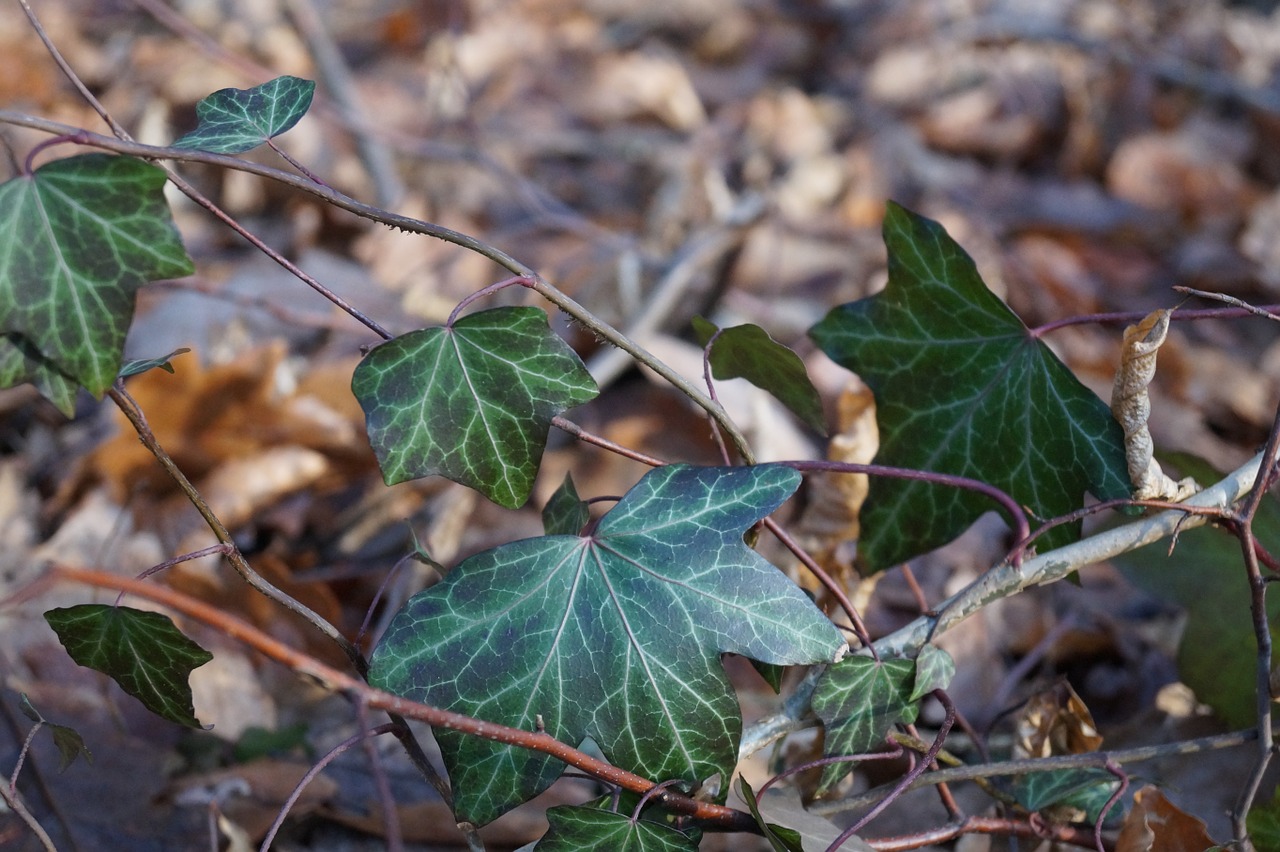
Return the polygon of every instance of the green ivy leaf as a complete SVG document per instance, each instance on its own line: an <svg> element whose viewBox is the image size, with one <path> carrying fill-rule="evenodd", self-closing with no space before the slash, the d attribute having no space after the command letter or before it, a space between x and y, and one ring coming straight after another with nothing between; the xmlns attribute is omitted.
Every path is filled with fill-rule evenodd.
<svg viewBox="0 0 1280 852"><path fill-rule="evenodd" d="M795 830L774 825L768 823L762 814L756 800L756 796L751 786L744 777L738 776L739 786L738 794L746 804L766 840L774 852L804 852L800 833Z"/></svg>
<svg viewBox="0 0 1280 852"><path fill-rule="evenodd" d="M799 486L799 474L782 466L708 468L674 465L649 472L586 536L547 536L507 544L464 560L438 584L414 597L393 620L370 661L370 683L394 693L489 721L533 731L540 724L550 736L575 744L590 736L613 764L656 778L686 780L691 786L717 773L730 778L741 728L738 702L719 659L724 652L780 664L806 664L835 659L847 645L839 632L791 581L743 543L743 531L776 508ZM435 733L456 791L457 818L483 825L551 785L564 766L552 757L446 731Z"/></svg>
<svg viewBox="0 0 1280 852"><path fill-rule="evenodd" d="M598 394L598 387L574 352L549 327L545 313L537 308L503 307L466 316L450 327L424 329L407 334L374 348L356 369L351 387L365 412L369 438L388 485L436 473L474 489L505 508L517 508L527 500L537 472L552 418L570 407L587 402Z"/></svg>
<svg viewBox="0 0 1280 852"><path fill-rule="evenodd" d="M628 815L591 807L577 806L558 806L547 809L546 815L550 828L536 846L537 852L578 852L582 850L600 850L604 852L695 852L700 847L696 840L674 828L642 818L634 822Z"/></svg>
<svg viewBox="0 0 1280 852"><path fill-rule="evenodd" d="M75 401L79 384L59 370L57 366L43 355L24 337L18 334L1 334L0 339L0 387L10 387L29 382L67 417L75 415Z"/></svg>
<svg viewBox="0 0 1280 852"><path fill-rule="evenodd" d="M174 142L172 147L207 151L212 153L235 154L250 150L287 131L297 124L311 104L316 84L312 81L290 76L283 76L247 90L226 87L198 101L196 108L198 127Z"/></svg>
<svg viewBox="0 0 1280 852"><path fill-rule="evenodd" d="M718 380L742 378L773 395L812 429L825 436L827 429L820 396L810 380L803 362L796 353L776 341L762 328L753 324L745 324L719 330L712 322L695 315L691 323L701 345L705 347L720 330L708 355L713 377Z"/></svg>
<svg viewBox="0 0 1280 852"><path fill-rule="evenodd" d="M121 365L124 340L133 315L135 291L149 280L190 275L193 271L161 193L166 177L162 169L133 158L91 154L59 160L0 185L0 305L0 333L8 334L8 344L0 354L0 372L6 380L21 372L66 412L67 396L58 372L99 396L114 382ZM21 350L22 367L15 367L14 344ZM20 336L31 348L25 349L13 335ZM33 350L48 361L33 360Z"/></svg>
<svg viewBox="0 0 1280 852"><path fill-rule="evenodd" d="M833 309L809 334L830 357L861 376L875 394L881 441L878 463L969 477L1000 487L1041 518L1055 517L1077 509L1086 490L1102 500L1130 495L1121 431L1105 403L1083 385L982 281L972 260L936 223L890 203L883 227L889 258L889 280L883 293ZM946 543L994 505L976 492L909 480L873 478L861 516L863 533L858 553L873 570L880 570ZM1037 541L1043 551L1078 539L1080 522L1055 528Z"/></svg>
<svg viewBox="0 0 1280 852"><path fill-rule="evenodd" d="M812 700L812 708L823 723L825 731L824 757L861 754L881 748L890 729L896 724L914 722L919 710L919 702L911 698L916 679L916 665L914 660L900 659L878 661L868 656L852 656L827 669L817 684ZM818 794L824 793L852 770L853 763L836 763L824 768Z"/></svg>
<svg viewBox="0 0 1280 852"><path fill-rule="evenodd" d="M543 509L542 516L545 535L577 535L590 519L588 505L580 499L570 474L566 474L565 478L561 485L553 494Z"/></svg>
<svg viewBox="0 0 1280 852"><path fill-rule="evenodd" d="M121 368L119 378L126 378L155 369L160 369L171 374L175 374L175 369L170 362L179 355L192 351L184 347L173 351L167 355L158 358L144 359L135 359L125 362Z"/></svg>
<svg viewBox="0 0 1280 852"><path fill-rule="evenodd" d="M210 661L213 655L185 636L168 617L158 613L114 606L93 604L53 609L43 615L75 662L108 675L126 692L139 700L151 711L162 717L189 727L202 727L195 716L188 679L192 670Z"/></svg>
<svg viewBox="0 0 1280 852"><path fill-rule="evenodd" d="M1097 821L1102 809L1120 783L1116 776L1104 769L1087 768L1033 773L1015 777L1010 784L1012 794L1022 807L1033 812L1051 808L1066 808L1082 810L1086 815L1085 821L1092 823Z"/></svg>
<svg viewBox="0 0 1280 852"><path fill-rule="evenodd" d="M20 697L20 708L24 715L32 721L44 725L51 735L59 754L59 771L63 771L73 763L77 757L83 755L87 763L93 764L93 756L79 732L70 727L53 723L45 719L28 699L24 692Z"/></svg>
<svg viewBox="0 0 1280 852"><path fill-rule="evenodd" d="M954 675L956 666L953 658L945 651L930 642L922 647L916 659L916 670L913 688L908 700L915 702L938 689L945 689Z"/></svg>

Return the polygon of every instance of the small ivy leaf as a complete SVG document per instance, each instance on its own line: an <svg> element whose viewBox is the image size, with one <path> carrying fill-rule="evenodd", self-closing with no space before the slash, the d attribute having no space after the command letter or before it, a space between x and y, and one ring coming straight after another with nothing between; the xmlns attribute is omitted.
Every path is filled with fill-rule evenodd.
<svg viewBox="0 0 1280 852"><path fill-rule="evenodd" d="M1117 777L1103 768L1087 768L1031 773L1015 777L1010 784L1010 791L1019 804L1027 810L1033 812L1049 809L1063 809L1084 811L1082 822L1096 823L1103 807L1121 782ZM1066 818L1075 822L1080 816L1073 814Z"/></svg>
<svg viewBox="0 0 1280 852"><path fill-rule="evenodd" d="M820 396L810 380L803 362L796 353L776 341L762 328L753 324L744 324L721 330L712 345L709 357L713 377L718 380L742 378L773 395L808 426L823 436L828 434ZM714 323L695 315L692 325L701 345L705 347L718 330Z"/></svg>
<svg viewBox="0 0 1280 852"><path fill-rule="evenodd" d="M121 379L140 374L156 368L161 369L171 374L176 373L170 361L180 355L190 352L186 347L175 350L164 357L148 359L136 359L127 361L122 365L119 375Z"/></svg>
<svg viewBox="0 0 1280 852"><path fill-rule="evenodd" d="M915 702L938 689L945 689L954 675L956 667L953 658L944 650L931 643L923 645L916 659L916 671L914 684L908 700Z"/></svg>
<svg viewBox="0 0 1280 852"><path fill-rule="evenodd" d="M768 823L762 815L753 790L751 786L744 777L738 776L739 786L738 794L746 804L766 840L775 852L804 852L800 833L795 830L774 825Z"/></svg>
<svg viewBox="0 0 1280 852"><path fill-rule="evenodd" d="M474 489L505 508L523 506L533 486L552 418L570 407L587 402L599 394L596 384L573 350L550 330L545 313L537 308L502 307L466 316L449 328L431 328L408 333L373 349L355 370L351 388L366 413L367 433L388 485L436 473Z"/></svg>
<svg viewBox="0 0 1280 852"><path fill-rule="evenodd" d="M227 88L217 91L198 102L196 106L198 126L173 143L174 148L192 149L223 154L236 154L246 152L287 131L296 125L309 108L314 94L315 82L291 76L282 76L268 82L246 90Z"/></svg>
<svg viewBox="0 0 1280 852"><path fill-rule="evenodd" d="M370 661L369 683L395 694L528 731L539 726L561 741L577 743L590 736L612 763L650 777L698 783L714 775L730 777L742 728L738 702L719 658L725 652L792 666L834 660L848 647L840 632L785 575L743 544L743 531L786 501L800 483L799 473L781 466L714 468L671 465L648 472L586 536L546 536L506 544L463 561L438 584L412 598L391 623ZM455 789L456 817L481 826L550 786L564 766L549 756L439 729L435 734Z"/></svg>
<svg viewBox="0 0 1280 852"><path fill-rule="evenodd" d="M877 463L970 477L1003 489L1041 518L1057 517L1078 508L1086 490L1099 499L1128 498L1129 488L1122 433L1105 403L1083 385L982 281L972 260L938 224L890 202L883 226L889 261L888 285L880 294L835 308L809 334L831 358L859 375L875 393L881 440ZM993 506L991 500L975 492L910 480L873 478L863 511L859 556L877 571L947 543ZM1043 552L1079 538L1080 522L1055 527L1037 541Z"/></svg>
<svg viewBox="0 0 1280 852"><path fill-rule="evenodd" d="M100 397L115 380L121 364L125 337L133 315L136 291L147 281L188 275L194 272L163 198L164 170L135 158L90 154L55 161L0 185L0 305L0 334L19 335L60 373ZM48 371L26 359L25 377L54 385ZM14 371L12 352L0 353L6 379ZM63 394L40 389L65 411Z"/></svg>
<svg viewBox="0 0 1280 852"><path fill-rule="evenodd" d="M566 474L564 481L547 502L542 513L545 535L578 535L590 518L588 505L580 499L570 474Z"/></svg>
<svg viewBox="0 0 1280 852"><path fill-rule="evenodd" d="M812 699L813 710L822 721L825 729L824 756L840 756L866 753L881 748L889 731L896 724L914 722L919 710L919 702L910 697L916 680L916 664L914 660L900 659L878 661L867 656L854 656L828 668L819 681ZM819 795L828 791L853 769L852 763L837 763L824 768L818 791Z"/></svg>
<svg viewBox="0 0 1280 852"><path fill-rule="evenodd" d="M139 700L155 714L183 725L202 728L195 716L188 679L192 670L210 661L213 655L183 634L168 617L158 613L105 605L93 604L54 609L43 614L75 663L109 675L126 692Z"/></svg>
<svg viewBox="0 0 1280 852"><path fill-rule="evenodd" d="M75 401L79 384L59 370L57 366L44 356L20 334L0 334L0 387L11 387L29 382L67 417L73 417L75 413Z"/></svg>
<svg viewBox="0 0 1280 852"><path fill-rule="evenodd" d="M634 821L627 815L597 808L581 806L556 806L545 811L550 828L534 848L540 852L577 852L581 850L599 850L603 852L695 852L699 847L697 840L672 827L642 818Z"/></svg>
<svg viewBox="0 0 1280 852"><path fill-rule="evenodd" d="M45 727L50 733L59 754L59 771L65 771L81 754L90 765L93 761L93 756L79 733L71 727L52 723L46 720L23 693L20 697L19 707L22 713L30 720Z"/></svg>

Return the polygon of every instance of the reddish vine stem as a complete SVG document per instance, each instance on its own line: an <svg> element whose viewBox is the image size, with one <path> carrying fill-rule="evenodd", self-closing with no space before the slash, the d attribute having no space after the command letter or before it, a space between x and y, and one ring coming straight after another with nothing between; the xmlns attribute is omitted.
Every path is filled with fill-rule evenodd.
<svg viewBox="0 0 1280 852"><path fill-rule="evenodd" d="M855 835L908 789L916 779L926 771L934 761L941 750L955 720L956 708L944 691L939 689L932 693L944 708L946 715L933 744L921 760L899 780L892 790L875 806L841 834L828 848L827 852L836 852L847 840Z"/></svg>
<svg viewBox="0 0 1280 852"><path fill-rule="evenodd" d="M1276 466L1280 458L1280 409L1278 409L1263 453L1257 481L1253 490L1244 500L1236 517L1238 535L1249 585L1252 621L1257 649L1255 672L1256 727L1258 738L1257 758L1232 812L1232 823L1236 840L1246 849L1252 848L1248 837L1247 818L1268 766L1274 755L1274 742L1272 732L1272 693L1270 683L1272 659L1271 631L1266 606L1266 581L1259 566L1258 547L1253 528L1253 523L1263 498L1276 481Z"/></svg>
<svg viewBox="0 0 1280 852"><path fill-rule="evenodd" d="M829 461L788 461L780 463L800 471L825 471L839 473L861 474L919 481L978 492L990 498L1005 510L1014 528L1015 540L1020 541L1030 536L1030 526L1026 513L1014 498L1002 490L982 481L962 476L881 465L849 463ZM1021 561L1021 549L1012 554L1010 561L1016 567Z"/></svg>
<svg viewBox="0 0 1280 852"><path fill-rule="evenodd" d="M868 841L868 845L879 852L904 852L953 840L968 834L998 835L1027 838L1033 840L1048 840L1085 848L1093 847L1094 839L1091 833L1072 826L1049 826L1044 829L1037 829L1026 821L995 817L970 816L963 820L903 837L887 838Z"/></svg>
<svg viewBox="0 0 1280 852"><path fill-rule="evenodd" d="M79 583L99 588L126 592L167 607L211 627L329 689L351 696L369 707L485 739L547 754L607 782L643 795L655 786L655 782L586 754L546 734L512 728L406 699L383 691L288 646L238 618L173 589L97 570L54 566L48 573L52 580ZM666 808L705 821L725 830L755 833L760 832L751 814L697 800L665 790L655 798Z"/></svg>
<svg viewBox="0 0 1280 852"><path fill-rule="evenodd" d="M450 328L454 325L462 311L468 306L478 300L492 295L503 289L517 285L529 288L533 287L533 281L530 277L523 275L516 275L473 292L462 299L454 308L445 322L445 327Z"/></svg>
<svg viewBox="0 0 1280 852"><path fill-rule="evenodd" d="M230 555L232 546L220 541L218 544L180 555L164 561L145 570L138 575L137 579L142 580L167 569L186 562L215 554ZM123 595L119 595L115 603L116 607L120 605Z"/></svg>

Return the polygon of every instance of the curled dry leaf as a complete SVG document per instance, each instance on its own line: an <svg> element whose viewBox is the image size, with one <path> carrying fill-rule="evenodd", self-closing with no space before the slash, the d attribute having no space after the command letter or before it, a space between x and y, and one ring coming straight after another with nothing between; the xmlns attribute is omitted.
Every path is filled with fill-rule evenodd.
<svg viewBox="0 0 1280 852"><path fill-rule="evenodd" d="M1156 787L1147 785L1134 795L1134 807L1126 819L1115 847L1116 852L1151 852L1158 849L1167 852L1185 852L1215 848L1214 841L1208 836L1206 823L1178 808Z"/></svg>
<svg viewBox="0 0 1280 852"><path fill-rule="evenodd" d="M1176 482L1165 474L1153 456L1153 445L1148 426L1150 403L1147 389L1155 374L1158 350L1167 338L1171 310L1162 309L1153 312L1137 324L1126 328L1123 337L1121 364L1115 378L1111 406L1113 415L1123 428L1127 466L1136 499L1150 499L1180 501L1199 491L1199 487L1191 477Z"/></svg>
<svg viewBox="0 0 1280 852"><path fill-rule="evenodd" d="M808 504L796 527L799 540L825 570L847 588L857 585L858 577L853 565L854 552L852 546L860 534L859 513L868 491L869 481L865 474L843 474L823 472L810 477ZM855 378L848 383L837 400L836 430L828 445L828 460L845 463L869 464L878 450L879 438L873 394L867 386ZM792 574L800 585L818 596L820 605L827 609L826 592L807 570L797 564Z"/></svg>

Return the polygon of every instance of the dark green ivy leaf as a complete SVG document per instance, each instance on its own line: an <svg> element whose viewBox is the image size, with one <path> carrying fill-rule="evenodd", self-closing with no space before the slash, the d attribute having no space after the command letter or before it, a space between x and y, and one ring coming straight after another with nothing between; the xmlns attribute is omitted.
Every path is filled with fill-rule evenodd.
<svg viewBox="0 0 1280 852"><path fill-rule="evenodd" d="M867 753L884 747L889 730L896 724L914 722L919 710L919 702L911 698L916 679L916 665L914 660L900 659L878 661L868 656L852 656L827 669L817 684L812 700L812 708L823 723L825 731L824 756L839 756ZM819 793L826 792L853 769L854 763L835 763L824 768Z"/></svg>
<svg viewBox="0 0 1280 852"><path fill-rule="evenodd" d="M722 652L793 666L833 660L847 647L843 637L796 585L743 543L743 531L776 508L799 486L799 474L782 466L708 468L674 465L651 471L585 536L546 536L507 544L464 560L438 584L414 597L391 623L370 661L369 682L395 694L528 731L540 726L552 737L575 744L590 736L613 764L655 778L685 780L691 787L717 773L727 779L734 768L741 723L737 699L720 662ZM551 785L564 765L545 755L441 730L435 733L456 791L457 818L483 825Z"/></svg>
<svg viewBox="0 0 1280 852"><path fill-rule="evenodd" d="M196 106L198 127L174 142L172 147L207 151L212 153L235 154L250 150L294 127L310 106L315 88L315 82L291 76L283 76L249 89L224 88L202 99Z"/></svg>
<svg viewBox="0 0 1280 852"><path fill-rule="evenodd" d="M549 329L546 314L537 308L502 307L466 316L451 326L412 331L373 349L357 368L351 386L366 415L368 435L388 485L436 473L474 489L505 508L517 508L527 500L537 472L552 418L570 407L587 402L598 394L597 386L575 353Z"/></svg>
<svg viewBox="0 0 1280 852"><path fill-rule="evenodd" d="M1120 783L1116 776L1102 768L1087 768L1030 773L1015 777L1010 784L1012 794L1021 806L1032 812L1055 808L1077 809L1085 813L1085 821L1092 823L1097 821L1102 809Z"/></svg>
<svg viewBox="0 0 1280 852"><path fill-rule="evenodd" d="M121 364L125 337L133 315L136 290L149 281L188 275L194 271L171 219L162 192L166 177L162 169L134 158L89 154L55 161L0 185L0 333L7 335L0 349L0 379L32 380L65 412L71 408L65 382L74 380L99 397L115 380Z"/></svg>
<svg viewBox="0 0 1280 852"><path fill-rule="evenodd" d="M51 723L42 716L24 693L20 697L20 709L27 718L39 724L43 724L50 733L59 754L59 771L63 771L73 763L81 754L90 765L93 761L93 756L78 731L68 726Z"/></svg>
<svg viewBox="0 0 1280 852"><path fill-rule="evenodd" d="M742 378L773 395L812 429L825 436L827 429L820 396L810 380L803 362L796 353L776 341L763 329L753 324L745 324L718 330L715 325L702 317L693 317L692 326L703 347L715 337L709 356L713 377L718 380Z"/></svg>
<svg viewBox="0 0 1280 852"><path fill-rule="evenodd" d="M597 850L601 852L696 852L699 846L697 841L674 828L642 818L634 821L627 815L591 807L571 806L558 806L547 809L546 815L550 826L548 831L535 847L540 852L578 852L582 850Z"/></svg>
<svg viewBox="0 0 1280 852"><path fill-rule="evenodd" d="M566 474L565 478L561 485L553 494L543 509L542 516L545 535L578 535L590 518L588 505L580 499L570 474Z"/></svg>
<svg viewBox="0 0 1280 852"><path fill-rule="evenodd" d="M1078 508L1087 490L1100 499L1123 498L1130 494L1121 430L1104 402L1084 386L982 281L972 260L937 223L890 203L883 227L889 258L889 280L883 293L835 308L809 333L831 358L861 376L875 394L881 442L877 463L970 477L1003 489L1041 518L1056 517ZM873 570L882 569L947 543L993 505L990 499L974 492L914 481L873 477L861 518L863 534L858 553ZM1078 539L1080 523L1055 527L1037 542L1044 551Z"/></svg>
<svg viewBox="0 0 1280 852"><path fill-rule="evenodd" d="M54 609L43 614L75 663L108 675L126 692L139 700L153 713L180 724L197 728L202 727L194 715L189 679L191 671L211 660L212 655L183 634L168 617L158 613L114 606L93 604Z"/></svg>

